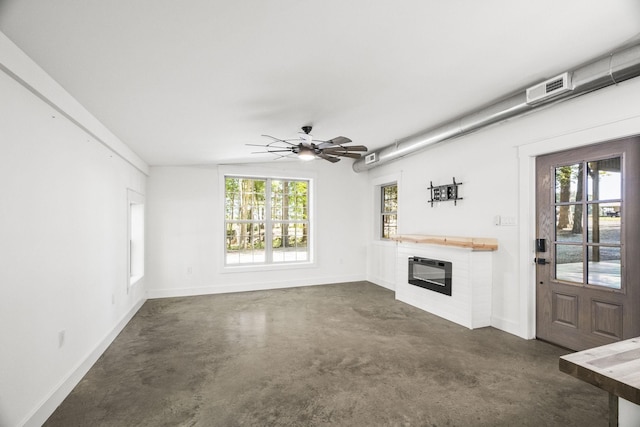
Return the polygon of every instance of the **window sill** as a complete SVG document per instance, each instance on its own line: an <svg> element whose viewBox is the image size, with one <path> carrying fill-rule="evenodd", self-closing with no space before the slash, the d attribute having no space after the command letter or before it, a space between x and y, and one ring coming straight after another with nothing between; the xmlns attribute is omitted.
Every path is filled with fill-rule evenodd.
<svg viewBox="0 0 640 427"><path fill-rule="evenodd" d="M248 264L233 266L235 265L224 265L222 269L222 273L238 273L249 272L272 271L276 271L300 269L315 268L317 263L313 262L302 262L300 263L293 263L271 264L266 264L246 265Z"/></svg>

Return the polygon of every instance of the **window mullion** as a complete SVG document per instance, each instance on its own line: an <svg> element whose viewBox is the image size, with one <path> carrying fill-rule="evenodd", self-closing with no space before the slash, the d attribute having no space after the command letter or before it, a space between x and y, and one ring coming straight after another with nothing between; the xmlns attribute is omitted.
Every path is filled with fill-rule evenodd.
<svg viewBox="0 0 640 427"><path fill-rule="evenodd" d="M265 189L265 219L264 217L265 225L265 242L264 246L265 254L265 262L270 265L273 261L272 246L273 230L271 214L272 214L271 187L271 178L267 178Z"/></svg>
<svg viewBox="0 0 640 427"><path fill-rule="evenodd" d="M589 280L589 251L590 247L588 244L588 234L589 230L588 215L588 197L589 189L588 191L589 175L588 162L584 161L582 164L583 176L581 201L582 207L582 240L583 262L583 284L588 284Z"/></svg>

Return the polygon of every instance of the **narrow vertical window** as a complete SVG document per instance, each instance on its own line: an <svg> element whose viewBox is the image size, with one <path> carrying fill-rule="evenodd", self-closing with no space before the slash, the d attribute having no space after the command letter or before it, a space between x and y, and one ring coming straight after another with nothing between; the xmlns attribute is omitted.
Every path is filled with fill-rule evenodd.
<svg viewBox="0 0 640 427"><path fill-rule="evenodd" d="M144 254L145 250L144 239L145 218L144 197L138 193L128 189L128 270L129 286L133 285L144 276Z"/></svg>
<svg viewBox="0 0 640 427"><path fill-rule="evenodd" d="M389 239L396 235L397 231L397 216L398 198L397 183L392 184L381 186L381 233L380 235L382 239Z"/></svg>

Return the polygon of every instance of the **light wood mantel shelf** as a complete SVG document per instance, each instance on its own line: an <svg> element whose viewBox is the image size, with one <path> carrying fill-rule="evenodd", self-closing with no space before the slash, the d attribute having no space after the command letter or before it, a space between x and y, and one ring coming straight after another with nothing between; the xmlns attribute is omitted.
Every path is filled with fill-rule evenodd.
<svg viewBox="0 0 640 427"><path fill-rule="evenodd" d="M466 237L446 236L419 235L397 235L391 239L400 242L425 244L429 244L467 248L477 251L494 251L498 249L498 244L497 239L493 238Z"/></svg>

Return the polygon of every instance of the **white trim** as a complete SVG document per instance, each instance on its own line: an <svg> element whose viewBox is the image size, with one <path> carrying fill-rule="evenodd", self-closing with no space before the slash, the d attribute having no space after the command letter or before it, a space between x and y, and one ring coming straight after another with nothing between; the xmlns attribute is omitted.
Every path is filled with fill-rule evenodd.
<svg viewBox="0 0 640 427"><path fill-rule="evenodd" d="M61 86L54 80L5 35L0 31L0 69L13 79L60 113L85 132L96 141L100 143L144 174L149 175L149 165L100 122Z"/></svg>
<svg viewBox="0 0 640 427"><path fill-rule="evenodd" d="M490 321L491 326L502 331L518 336L521 336L520 331L519 324L515 321L492 315Z"/></svg>
<svg viewBox="0 0 640 427"><path fill-rule="evenodd" d="M220 272L222 274L226 274L268 271L278 271L287 270L304 269L317 268L317 262L280 262L282 263L258 264L249 264L225 265Z"/></svg>
<svg viewBox="0 0 640 427"><path fill-rule="evenodd" d="M187 287L180 287L171 289L149 290L147 296L150 299L191 296L215 294L243 292L249 291L268 290L322 285L333 284L346 283L366 280L362 275L350 275L352 276L328 277L323 277L306 280L300 280L284 281L280 280L271 282L256 282L240 284L236 283L232 283L189 288Z"/></svg>
<svg viewBox="0 0 640 427"><path fill-rule="evenodd" d="M636 115L612 122L596 124L588 128L569 132L534 141L518 147L519 169L519 221L521 225L519 235L519 258L520 310L519 329L516 335L529 339L535 338L536 334L535 325L536 298L535 291L535 271L533 261L535 254L533 244L535 237L536 216L535 163L536 157L542 155L630 136L640 133L640 115Z"/></svg>
<svg viewBox="0 0 640 427"><path fill-rule="evenodd" d="M218 168L219 177L223 177L226 175L230 175L244 177L256 177L260 178L264 177L294 179L313 179L317 178L317 172L301 169L295 169L288 167L287 169L275 168L271 168L263 166L245 165L219 165ZM222 188L224 188L224 180L222 183Z"/></svg>
<svg viewBox="0 0 640 427"><path fill-rule="evenodd" d="M146 299L141 299L128 311L114 327L111 331L106 334L97 344L91 352L71 371L60 382L25 418L19 425L23 425L27 427L35 426L33 427L41 426L70 393L73 389L82 379L115 339L146 301Z"/></svg>
<svg viewBox="0 0 640 427"><path fill-rule="evenodd" d="M384 278L376 276L368 276L366 280L379 286L390 290L395 292L396 287L395 282L389 281L384 279Z"/></svg>

